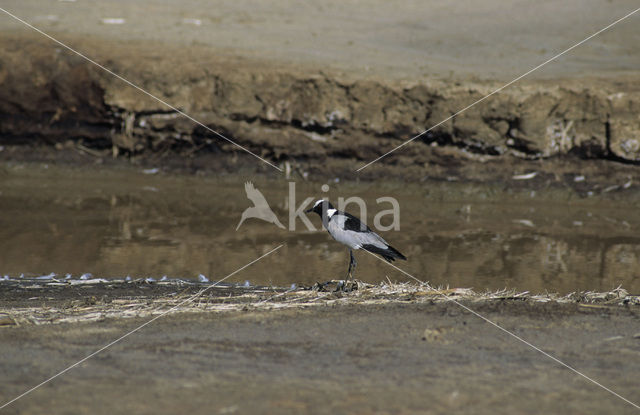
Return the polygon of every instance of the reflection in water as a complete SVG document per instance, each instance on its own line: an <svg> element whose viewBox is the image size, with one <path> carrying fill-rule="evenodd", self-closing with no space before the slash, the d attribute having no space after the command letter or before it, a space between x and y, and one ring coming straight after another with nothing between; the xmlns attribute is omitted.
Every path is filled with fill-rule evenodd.
<svg viewBox="0 0 640 415"><path fill-rule="evenodd" d="M299 220L296 231L291 232L257 219L247 219L239 231L234 230L242 213L252 203L245 197L244 178L230 179L146 176L137 171L101 171L88 173L72 170L13 167L0 175L0 275L80 274L90 272L99 277L174 277L195 279L200 272L215 281L284 242L285 246L276 254L237 275L232 281L287 286L293 283L306 284L345 276L349 252L331 239L325 231L310 232ZM436 285L471 287L477 290L505 288L534 291L607 290L621 285L632 292L640 292L640 237L636 236L640 220L634 207L609 209L595 205L499 203L468 201L461 203L436 203L421 188L389 187L382 193L372 185L334 184L328 197L359 195L370 207L369 219L388 206L377 206L375 198L392 194L401 204L401 231L384 233L384 237L409 257L409 262L397 264L415 276ZM403 275L366 253L356 252L359 264L358 277L369 282L406 279ZM283 225L288 225L287 183L282 180L256 182ZM297 205L307 197L321 196L320 184L297 184ZM310 217L317 228L320 221Z"/></svg>

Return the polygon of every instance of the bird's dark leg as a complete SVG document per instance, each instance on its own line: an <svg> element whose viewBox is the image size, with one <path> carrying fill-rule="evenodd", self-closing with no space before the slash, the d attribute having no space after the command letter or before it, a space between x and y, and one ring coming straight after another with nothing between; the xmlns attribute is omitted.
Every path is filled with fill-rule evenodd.
<svg viewBox="0 0 640 415"><path fill-rule="evenodd" d="M344 281L339 282L337 288L336 286L336 291L348 292L353 290L354 282L349 283L349 280L352 279L352 275L355 270L357 263L353 254L352 249L349 250L350 256L350 260L347 275Z"/></svg>
<svg viewBox="0 0 640 415"><path fill-rule="evenodd" d="M353 254L353 252L350 248L349 252L350 254L350 261L347 276L347 280L352 278L352 273L354 272L357 265L357 263Z"/></svg>
<svg viewBox="0 0 640 415"><path fill-rule="evenodd" d="M353 262L352 273L355 274L355 269L357 265L357 262L354 255L353 256L353 252L351 252L351 257Z"/></svg>

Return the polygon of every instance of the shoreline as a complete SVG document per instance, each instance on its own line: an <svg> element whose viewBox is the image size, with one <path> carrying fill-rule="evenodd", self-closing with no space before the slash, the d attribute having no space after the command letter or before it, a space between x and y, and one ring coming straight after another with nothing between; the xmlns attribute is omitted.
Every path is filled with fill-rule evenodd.
<svg viewBox="0 0 640 415"><path fill-rule="evenodd" d="M640 295L632 295L621 287L607 292L582 291L562 295L551 293L538 294L511 290L476 292L468 288L432 288L427 284L405 283L384 283L373 285L356 280L356 288L353 292L334 291L337 281L332 282L327 290L314 287L247 287L242 284L217 284L178 280L158 281L151 279L117 280L94 279L69 280L52 278L48 279L17 279L0 281L0 315L4 316L3 325L10 326L95 322L124 318L142 318L162 315L170 309L172 314L195 313L256 312L331 307L412 304L430 305L461 302L470 306L493 309L521 304L531 310L551 304L571 310L626 310L637 315L640 311ZM193 295L194 301L188 301Z"/></svg>

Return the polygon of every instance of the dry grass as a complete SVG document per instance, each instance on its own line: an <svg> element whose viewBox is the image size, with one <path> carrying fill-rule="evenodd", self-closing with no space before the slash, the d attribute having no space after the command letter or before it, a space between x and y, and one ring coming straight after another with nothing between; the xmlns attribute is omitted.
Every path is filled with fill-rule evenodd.
<svg viewBox="0 0 640 415"><path fill-rule="evenodd" d="M470 306L474 304L509 301L526 302L531 304L544 303L578 304L585 307L608 307L624 305L640 306L640 296L631 294L619 287L609 292L575 292L567 295L549 294L535 294L505 290L479 293L467 288L434 288L426 284L408 283L382 283L377 286L357 281L357 289L350 292L319 291L310 289L294 289L290 290L260 287L241 288L237 287L213 287L189 301L200 290L204 290L206 285L189 284L173 282L162 283L164 287L175 287L175 291L165 295L153 295L153 288L147 296L122 296L115 298L108 297L114 284L131 284L131 282L110 282L106 285L104 280L97 280L93 288L105 286L103 297L89 296L82 300L57 299L38 294L47 283L39 283L38 287L26 287L33 296L26 303L16 304L6 301L0 304L0 326L54 324L93 321L115 318L137 318L155 316L170 311L174 313L186 313L276 310L341 305L363 305L397 303L439 303L456 300ZM93 285L87 281L86 286Z"/></svg>

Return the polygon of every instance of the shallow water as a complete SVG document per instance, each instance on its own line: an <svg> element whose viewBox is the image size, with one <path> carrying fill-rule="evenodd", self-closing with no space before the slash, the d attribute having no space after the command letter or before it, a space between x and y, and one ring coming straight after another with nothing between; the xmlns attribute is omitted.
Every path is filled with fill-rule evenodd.
<svg viewBox="0 0 640 415"><path fill-rule="evenodd" d="M332 240L325 231L309 231L299 219L293 232L256 219L248 219L235 231L243 211L251 205L244 190L245 177L198 177L143 173L142 169L99 169L90 171L42 165L20 164L0 167L0 276L37 276L51 273L80 275L86 272L104 278L131 277L169 277L195 279L202 273L214 282L282 243L279 251L230 278L230 282L285 286L345 277L349 251ZM400 204L400 231L381 232L387 240L410 259L394 263L417 278L442 286L471 287L477 290L507 288L537 292L568 292L576 290L609 290L620 285L632 292L640 292L640 224L635 193L627 200L619 194L616 200L596 200L521 190L515 194L499 185L491 187L450 183L423 183L412 187L402 184L348 183L331 181L328 193L321 192L321 183L296 182L296 207L307 197L329 196L334 201L340 196L361 196L368 204L370 225L375 214L391 206L374 201L381 196L394 196ZM408 280L405 275L365 252L357 252L357 278L370 282ZM281 222L288 226L288 181L256 177L255 186L262 191ZM321 226L319 217L309 217L315 227Z"/></svg>

